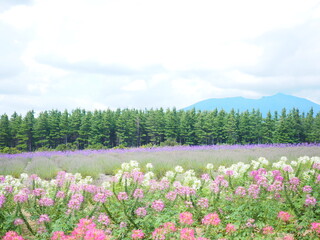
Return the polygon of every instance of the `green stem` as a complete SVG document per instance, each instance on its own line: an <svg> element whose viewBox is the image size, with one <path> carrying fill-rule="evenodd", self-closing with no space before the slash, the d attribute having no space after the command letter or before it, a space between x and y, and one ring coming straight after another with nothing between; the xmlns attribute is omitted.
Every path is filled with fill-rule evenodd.
<svg viewBox="0 0 320 240"><path fill-rule="evenodd" d="M126 207L124 202L122 199L122 202L124 213L127 218L133 225L136 229L139 229L138 225L134 222L132 218L128 215Z"/></svg>
<svg viewBox="0 0 320 240"><path fill-rule="evenodd" d="M104 202L102 205L108 215L112 221L116 223L117 224L119 224L119 222L114 219L111 213L106 206Z"/></svg>
<svg viewBox="0 0 320 240"><path fill-rule="evenodd" d="M26 225L28 229L31 233L31 234L35 236L35 234L27 220L23 214L21 208L20 203L18 203L18 210L22 219Z"/></svg>

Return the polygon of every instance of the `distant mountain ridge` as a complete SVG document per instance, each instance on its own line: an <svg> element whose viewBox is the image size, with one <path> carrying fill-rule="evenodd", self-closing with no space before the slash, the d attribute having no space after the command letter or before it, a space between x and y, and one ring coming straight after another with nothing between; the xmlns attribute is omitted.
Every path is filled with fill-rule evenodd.
<svg viewBox="0 0 320 240"><path fill-rule="evenodd" d="M312 107L315 114L320 112L320 105L306 99L289 95L279 93L271 96L265 96L259 99L251 99L240 97L218 98L214 98L201 101L187 107L183 110L189 110L195 107L195 110L208 111L213 110L217 108L219 110L223 109L227 112L231 111L231 109L238 110L241 112L248 110L250 111L253 109L259 109L262 115L266 116L269 110L272 114L276 111L281 112L284 107L288 111L294 108L299 109L299 111L305 113L309 112Z"/></svg>

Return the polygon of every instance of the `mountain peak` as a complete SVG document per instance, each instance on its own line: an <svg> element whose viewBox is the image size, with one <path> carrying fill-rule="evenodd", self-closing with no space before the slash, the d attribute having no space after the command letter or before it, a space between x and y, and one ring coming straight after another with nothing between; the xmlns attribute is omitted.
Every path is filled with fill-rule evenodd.
<svg viewBox="0 0 320 240"><path fill-rule="evenodd" d="M290 110L294 108L299 109L300 112L308 112L312 107L315 113L320 112L320 105L306 99L282 93L278 93L271 96L265 96L259 99L250 99L242 97L215 98L204 100L184 108L184 110L189 110L193 108L197 110L206 110L208 111L216 109L216 108L220 110L223 109L228 112L232 109L242 112L247 110L251 111L253 109L259 110L265 117L268 111L272 112L276 111L281 112L283 108Z"/></svg>

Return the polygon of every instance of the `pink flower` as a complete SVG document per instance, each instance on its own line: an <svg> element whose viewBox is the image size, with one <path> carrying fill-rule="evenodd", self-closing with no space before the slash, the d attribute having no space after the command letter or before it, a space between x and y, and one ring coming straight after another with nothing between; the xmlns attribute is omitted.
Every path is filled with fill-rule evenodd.
<svg viewBox="0 0 320 240"><path fill-rule="evenodd" d="M126 192L119 192L117 197L119 201L120 199L120 201L123 200L127 200L128 198L128 196Z"/></svg>
<svg viewBox="0 0 320 240"><path fill-rule="evenodd" d="M202 223L205 225L215 225L213 226L219 225L220 221L221 221L217 213L209 213L209 214L205 216L202 220Z"/></svg>
<svg viewBox="0 0 320 240"><path fill-rule="evenodd" d="M17 233L13 231L8 231L10 232L7 232L5 236L4 236L2 240L24 240L24 238L23 238L17 234Z"/></svg>
<svg viewBox="0 0 320 240"><path fill-rule="evenodd" d="M73 209L78 209L76 210L80 209L81 203L83 202L84 198L81 194L75 194L71 196L71 198L68 203L68 208Z"/></svg>
<svg viewBox="0 0 320 240"><path fill-rule="evenodd" d="M45 194L47 192L43 189L41 188L37 188L32 191L32 192L34 196L41 196Z"/></svg>
<svg viewBox="0 0 320 240"><path fill-rule="evenodd" d="M20 218L18 218L14 220L14 225L16 226L21 225L25 222Z"/></svg>
<svg viewBox="0 0 320 240"><path fill-rule="evenodd" d="M58 191L56 195L57 198L59 198L63 199L65 196L65 192L61 191Z"/></svg>
<svg viewBox="0 0 320 240"><path fill-rule="evenodd" d="M273 234L274 232L274 228L271 226L267 226L262 229L264 235Z"/></svg>
<svg viewBox="0 0 320 240"><path fill-rule="evenodd" d="M249 196L250 196L255 199L258 198L259 192L260 194L260 189L259 185L253 184L251 184L248 189L248 192Z"/></svg>
<svg viewBox="0 0 320 240"><path fill-rule="evenodd" d="M105 240L106 236L104 233L104 231L99 229L91 228L93 229L88 229L85 234L84 239L85 240Z"/></svg>
<svg viewBox="0 0 320 240"><path fill-rule="evenodd" d="M194 222L192 218L193 217L192 213L188 212L182 212L184 213L180 213L179 220L180 218L180 223L182 224L186 224L190 225Z"/></svg>
<svg viewBox="0 0 320 240"><path fill-rule="evenodd" d="M147 215L147 212L145 208L141 207L138 207L140 208L137 208L135 212L137 216L143 217Z"/></svg>
<svg viewBox="0 0 320 240"><path fill-rule="evenodd" d="M93 200L96 202L104 203L106 201L107 195L103 193L98 193L94 195Z"/></svg>
<svg viewBox="0 0 320 240"><path fill-rule="evenodd" d="M50 219L48 215L47 214L43 214L42 216L41 214L38 220L38 223L46 222L50 222Z"/></svg>
<svg viewBox="0 0 320 240"><path fill-rule="evenodd" d="M181 228L180 235L180 239L183 240L193 240L195 239L194 234L194 229L188 228L183 228L182 230Z"/></svg>
<svg viewBox="0 0 320 240"><path fill-rule="evenodd" d="M19 203L23 203L27 201L28 199L28 195L24 194L18 194L14 196L14 201L18 203L19 201Z"/></svg>
<svg viewBox="0 0 320 240"><path fill-rule="evenodd" d="M136 189L135 190L133 194L133 197L137 199L137 198L142 199L144 196L143 190L138 188Z"/></svg>
<svg viewBox="0 0 320 240"><path fill-rule="evenodd" d="M3 194L1 195L0 196L0 208L3 206L6 200L6 198Z"/></svg>
<svg viewBox="0 0 320 240"><path fill-rule="evenodd" d="M302 191L307 193L311 193L312 191L312 187L307 185L303 187Z"/></svg>
<svg viewBox="0 0 320 240"><path fill-rule="evenodd" d="M316 231L319 235L320 233L320 221L319 223L315 222L314 222L312 223L311 224L311 230Z"/></svg>
<svg viewBox="0 0 320 240"><path fill-rule="evenodd" d="M127 227L127 223L125 222L121 222L120 224L120 228L124 228Z"/></svg>
<svg viewBox="0 0 320 240"><path fill-rule="evenodd" d="M290 221L293 216L288 213L288 212L281 211L279 212L277 217L281 220L285 222L286 222Z"/></svg>
<svg viewBox="0 0 320 240"><path fill-rule="evenodd" d="M240 186L239 185L235 191L235 194L239 196L245 196L246 195L246 191L245 187Z"/></svg>
<svg viewBox="0 0 320 240"><path fill-rule="evenodd" d="M156 201L152 202L152 207L154 210L159 212L163 210L165 206L163 202L164 201L158 200L154 200Z"/></svg>
<svg viewBox="0 0 320 240"><path fill-rule="evenodd" d="M308 194L306 197L307 197L305 201L305 205L308 206L315 206L317 202L316 198L313 197Z"/></svg>
<svg viewBox="0 0 320 240"><path fill-rule="evenodd" d="M197 203L197 205L201 207L202 208L208 208L209 206L209 202L207 198L200 198Z"/></svg>
<svg viewBox="0 0 320 240"><path fill-rule="evenodd" d="M105 214L103 213L101 213L98 218L98 222L99 222L104 225L106 226L109 225L110 221L109 217Z"/></svg>
<svg viewBox="0 0 320 240"><path fill-rule="evenodd" d="M284 240L294 240L294 237L291 235L286 235L281 239Z"/></svg>
<svg viewBox="0 0 320 240"><path fill-rule="evenodd" d="M166 198L171 201L174 201L175 200L177 195L176 192L171 191L166 194Z"/></svg>
<svg viewBox="0 0 320 240"><path fill-rule="evenodd" d="M292 169L291 165L287 165L283 166L283 171L288 172L293 172L293 167Z"/></svg>
<svg viewBox="0 0 320 240"><path fill-rule="evenodd" d="M163 228L169 231L175 232L176 230L175 224L172 222L167 222L163 224Z"/></svg>
<svg viewBox="0 0 320 240"><path fill-rule="evenodd" d="M133 230L132 233L131 237L134 239L143 239L144 238L144 234L142 230L138 229L139 230Z"/></svg>
<svg viewBox="0 0 320 240"><path fill-rule="evenodd" d="M227 170L226 173L227 176L233 176L234 175L234 171L232 170Z"/></svg>
<svg viewBox="0 0 320 240"><path fill-rule="evenodd" d="M236 227L232 224L227 224L225 230L226 228L226 233L231 233L236 231Z"/></svg>
<svg viewBox="0 0 320 240"><path fill-rule="evenodd" d="M51 240L60 240L64 239L65 235L63 231L58 231L54 232L51 238Z"/></svg>
<svg viewBox="0 0 320 240"><path fill-rule="evenodd" d="M40 199L38 203L40 206L50 206L54 205L54 201L50 198L44 197Z"/></svg>

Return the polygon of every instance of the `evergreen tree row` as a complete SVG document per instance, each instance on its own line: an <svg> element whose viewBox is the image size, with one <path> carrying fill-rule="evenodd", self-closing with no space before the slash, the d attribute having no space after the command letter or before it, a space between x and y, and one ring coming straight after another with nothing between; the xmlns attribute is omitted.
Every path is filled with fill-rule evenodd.
<svg viewBox="0 0 320 240"><path fill-rule="evenodd" d="M89 148L94 149L120 147L138 147L144 145L168 145L176 143L190 145L235 144L278 143L320 142L320 113L314 114L312 109L307 113L300 113L298 109L287 110L283 109L281 113L275 112L263 117L259 110L240 112L232 110L228 113L223 110L204 111L167 109L160 108L147 110L126 109L108 110L101 111L97 110L93 112L80 109L76 109L71 112L54 110L41 112L36 118L34 111L30 111L24 116L15 113L9 117L5 114L1 115L0 122L0 151L9 153L12 149L20 151L31 151L47 149L55 149L60 150Z"/></svg>

